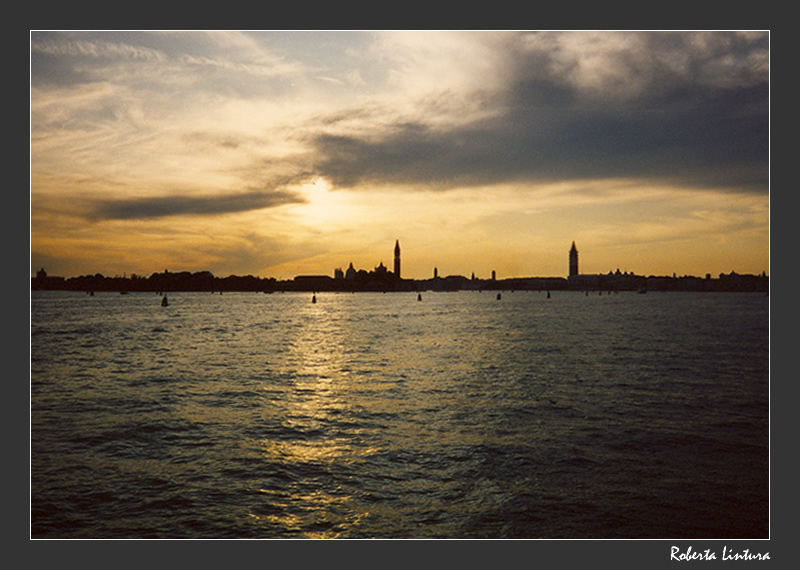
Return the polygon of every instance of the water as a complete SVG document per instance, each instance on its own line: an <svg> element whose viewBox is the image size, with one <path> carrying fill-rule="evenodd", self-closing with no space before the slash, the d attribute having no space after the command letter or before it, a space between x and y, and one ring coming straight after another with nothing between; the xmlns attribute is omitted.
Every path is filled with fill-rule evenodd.
<svg viewBox="0 0 800 570"><path fill-rule="evenodd" d="M506 291L499 300L490 292L416 293L322 293L312 305L310 293L173 293L166 308L157 294L33 292L31 300L31 534L32 538L768 538L769 534L769 298L762 294L734 293L598 293Z"/></svg>

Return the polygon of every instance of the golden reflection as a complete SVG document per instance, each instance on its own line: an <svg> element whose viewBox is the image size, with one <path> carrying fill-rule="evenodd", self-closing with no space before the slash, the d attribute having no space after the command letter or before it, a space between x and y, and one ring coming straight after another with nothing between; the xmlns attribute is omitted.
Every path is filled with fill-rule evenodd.
<svg viewBox="0 0 800 570"><path fill-rule="evenodd" d="M289 344L291 354L287 357L284 374L294 377L293 389L287 391L283 410L285 427L297 435L290 439L266 439L262 441L262 451L271 459L291 463L336 461L370 452L362 446L355 447L353 426L348 424L346 437L334 433L352 405L351 399L352 387L347 365L346 347L348 331L342 323L344 311L340 294L319 295L320 303L310 303L300 308L299 321L303 324Z"/></svg>
<svg viewBox="0 0 800 570"><path fill-rule="evenodd" d="M343 351L343 338L347 331L341 325L342 314L339 307L340 295L336 294L314 295L314 299L319 298L319 303L310 302L301 306L298 316L301 326L296 337L292 341L290 362L296 365L295 373L299 376L313 376L324 380L334 377L341 368Z"/></svg>
<svg viewBox="0 0 800 570"><path fill-rule="evenodd" d="M299 440L293 441L286 441L264 440L261 448L264 454L273 459L284 461L290 464L299 464L317 462L347 462L355 458L368 455L377 451L376 447L357 447L353 444L352 437L340 438L327 438L316 441Z"/></svg>
<svg viewBox="0 0 800 570"><path fill-rule="evenodd" d="M281 508L279 513L249 515L265 525L276 525L290 532L297 532L305 538L335 538L359 523L365 515L355 512L352 498L327 476L332 470L328 468L335 464L337 470L360 456L376 451L359 441L359 431L346 419L351 405L348 397L352 390L346 362L347 327L343 325L345 313L340 295L319 293L315 304L309 300L297 308L297 330L288 343L288 354L283 363L282 374L293 379L293 386L287 390L281 404L283 417L281 421L285 432L282 437L261 439L260 449L265 459L285 466L290 471L297 467L297 478L281 493L261 488L261 494L269 495L270 503ZM301 475L308 467L321 475L308 477Z"/></svg>
<svg viewBox="0 0 800 570"><path fill-rule="evenodd" d="M299 503L305 506L301 513L285 511L280 514L261 515L249 512L249 516L265 527L277 527L288 533L294 532L306 539L332 539L339 538L346 529L357 525L369 515L365 513L348 512L343 506L347 500L343 498L336 498L320 492L303 495L294 495L292 503ZM260 493L271 494L269 490L259 489ZM321 527L317 530L309 529L310 526ZM313 519L313 525L309 524L309 519ZM345 515L340 512L347 511Z"/></svg>

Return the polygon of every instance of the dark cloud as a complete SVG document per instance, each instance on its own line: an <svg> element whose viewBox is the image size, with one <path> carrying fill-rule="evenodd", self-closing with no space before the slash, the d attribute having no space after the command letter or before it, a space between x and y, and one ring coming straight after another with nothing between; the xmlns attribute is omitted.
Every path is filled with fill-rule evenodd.
<svg viewBox="0 0 800 570"><path fill-rule="evenodd" d="M676 112L634 109L624 112L613 110L590 112L561 110L558 117L550 116L540 121L520 110L496 121L441 132L423 128L405 129L382 137L364 137L322 134L314 140L318 171L338 186L391 183L441 188L519 181L541 181L574 178L601 178L632 177L657 179L670 182L765 191L768 184L768 126L766 114L750 115L729 107L722 110L699 107Z"/></svg>
<svg viewBox="0 0 800 570"><path fill-rule="evenodd" d="M646 34L635 37L645 52L623 51L605 57L609 77L629 78L631 85L618 85L610 79L599 79L588 90L570 68L554 70L555 48L517 55L516 79L498 103L494 117L447 129L405 122L367 134L349 135L322 133L313 138L316 171L339 186L403 184L427 189L524 181L544 181L577 178L641 178L670 183L766 192L768 187L769 136L769 84L752 53L765 48L763 36L747 43L735 35L703 37L703 50L693 48L691 35Z"/></svg>
<svg viewBox="0 0 800 570"><path fill-rule="evenodd" d="M189 196L181 195L175 196L153 197L97 201L92 205L90 219L114 219L121 220L158 218L183 215L216 215L254 210L294 203L303 203L302 198L290 192L282 190L257 191L209 196Z"/></svg>

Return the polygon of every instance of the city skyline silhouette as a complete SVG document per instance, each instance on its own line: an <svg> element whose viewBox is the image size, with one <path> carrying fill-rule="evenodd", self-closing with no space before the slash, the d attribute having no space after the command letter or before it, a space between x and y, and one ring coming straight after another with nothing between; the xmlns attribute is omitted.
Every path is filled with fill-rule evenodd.
<svg viewBox="0 0 800 570"><path fill-rule="evenodd" d="M307 292L328 291L397 291L518 290L645 291L769 291L769 278L765 272L760 275L740 274L734 271L714 277L708 274L703 277L689 275L647 276L617 269L604 274L585 274L580 272L579 253L574 240L568 254L568 277L538 276L497 278L496 271L492 270L490 278L481 278L472 273L470 277L459 275L440 276L438 266L433 268L431 277L424 279L404 279L401 274L402 252L398 238L393 249L393 272L380 262L372 269L356 268L351 261L346 271L337 267L331 275L319 274L298 275L289 280L232 275L224 278L215 277L210 271L191 272L167 270L147 276L135 275L109 278L101 274L79 276L67 279L60 276L49 276L43 267L31 279L31 288L35 290L49 289L84 290L88 292L107 290L126 292L135 291L220 291L303 291Z"/></svg>

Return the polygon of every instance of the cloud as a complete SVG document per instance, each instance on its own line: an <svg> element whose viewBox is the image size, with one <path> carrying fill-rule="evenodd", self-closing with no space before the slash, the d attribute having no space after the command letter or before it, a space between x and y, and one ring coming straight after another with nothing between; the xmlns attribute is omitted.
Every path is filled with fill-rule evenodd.
<svg viewBox="0 0 800 570"><path fill-rule="evenodd" d="M585 111L571 107L551 107L547 112L524 105L510 111L504 116L448 130L433 129L423 124L398 124L379 132L355 135L322 133L313 136L316 172L339 186L400 184L427 189L519 182L540 182L567 179L615 178L624 177L659 180L663 182L766 191L768 183L768 148L769 136L765 114L750 114L746 108L751 98L764 99L765 93L757 92L736 94L697 106L674 110L630 107L623 113L614 108Z"/></svg>
<svg viewBox="0 0 800 570"><path fill-rule="evenodd" d="M105 200L94 200L88 217L93 220L104 219L122 220L159 218L184 215L216 215L243 212L303 202L302 198L291 192L284 190L254 190L249 192L204 196L182 195Z"/></svg>
<svg viewBox="0 0 800 570"><path fill-rule="evenodd" d="M36 34L31 44L32 53L54 56L60 56L79 57L86 56L97 59L134 60L150 62L162 62L166 60L165 54L157 50L118 42L76 40L64 41L56 41L47 37L40 37Z"/></svg>
<svg viewBox="0 0 800 570"><path fill-rule="evenodd" d="M753 86L768 81L769 35L762 32L588 32L535 32L523 35L520 42L521 63L530 71L530 75L548 79L584 97L609 97L619 100L642 97L648 98L666 95L685 88L720 89Z"/></svg>
<svg viewBox="0 0 800 570"><path fill-rule="evenodd" d="M252 143L259 120L265 127L263 139L279 150L286 140L292 153L273 157L272 163L294 164L345 188L367 183L374 189L395 184L424 189L577 179L625 177L763 192L768 187L769 35L763 32L435 32L411 31L368 34L262 34L233 32L33 34L32 39L32 82L59 67L75 71L76 88L48 95L35 90L32 130L79 127L141 144L160 133L185 132L210 139L224 132L228 143L246 135ZM261 160L257 146L249 146L255 164ZM191 156L179 161L194 166ZM245 155L229 156L241 163ZM305 153L294 144L306 143Z"/></svg>
<svg viewBox="0 0 800 570"><path fill-rule="evenodd" d="M491 111L473 120L445 125L436 122L427 111L412 120L388 108L382 117L396 116L394 123L383 123L373 129L319 131L311 137L318 173L340 186L401 184L428 189L501 183L625 177L762 192L768 188L769 96L766 37L762 34L545 33L515 36L517 43L505 43L504 88L495 98L482 100Z"/></svg>

